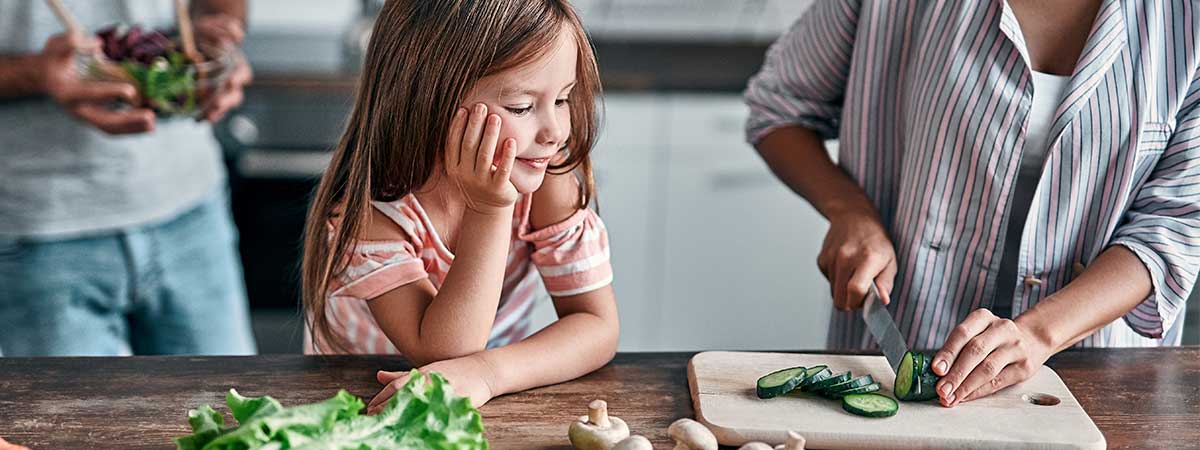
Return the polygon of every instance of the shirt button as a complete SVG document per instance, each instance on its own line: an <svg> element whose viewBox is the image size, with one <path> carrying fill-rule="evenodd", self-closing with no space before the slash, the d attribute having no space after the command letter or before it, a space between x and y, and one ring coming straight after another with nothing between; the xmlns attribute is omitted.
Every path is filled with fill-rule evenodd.
<svg viewBox="0 0 1200 450"><path fill-rule="evenodd" d="M1084 272L1085 268L1085 267L1082 263L1077 261L1073 265L1073 273L1074 277L1078 277Z"/></svg>
<svg viewBox="0 0 1200 450"><path fill-rule="evenodd" d="M1024 279L1025 286L1032 287L1039 286L1042 284L1042 280L1036 278L1031 275L1027 275Z"/></svg>

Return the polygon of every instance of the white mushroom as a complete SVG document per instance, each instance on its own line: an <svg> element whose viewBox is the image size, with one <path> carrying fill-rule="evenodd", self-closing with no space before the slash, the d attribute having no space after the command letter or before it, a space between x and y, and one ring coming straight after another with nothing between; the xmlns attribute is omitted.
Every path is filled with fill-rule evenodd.
<svg viewBox="0 0 1200 450"><path fill-rule="evenodd" d="M644 437L639 435L635 435L618 442L611 450L653 450L653 447L650 441Z"/></svg>
<svg viewBox="0 0 1200 450"><path fill-rule="evenodd" d="M786 443L775 447L775 450L805 450L806 439L794 431L788 431Z"/></svg>
<svg viewBox="0 0 1200 450"><path fill-rule="evenodd" d="M619 418L607 416L607 403L602 400L595 400L588 405L589 411L588 416L583 416L571 424L568 433L569 440L576 449L583 450L611 450L615 444L629 437L630 433L627 424Z"/></svg>
<svg viewBox="0 0 1200 450"><path fill-rule="evenodd" d="M671 424L668 429L668 433L676 442L675 450L717 450L718 446L717 441L712 432L703 425L691 419L683 418Z"/></svg>
<svg viewBox="0 0 1200 450"><path fill-rule="evenodd" d="M738 450L774 450L774 448L767 444L760 442L750 442L740 447Z"/></svg>

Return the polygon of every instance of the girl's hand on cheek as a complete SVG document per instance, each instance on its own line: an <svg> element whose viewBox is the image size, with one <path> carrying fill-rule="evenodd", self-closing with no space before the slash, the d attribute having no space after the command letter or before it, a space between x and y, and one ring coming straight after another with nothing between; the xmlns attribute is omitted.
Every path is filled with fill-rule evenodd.
<svg viewBox="0 0 1200 450"><path fill-rule="evenodd" d="M482 214L512 214L506 210L513 206L520 196L509 179L514 165L516 152L515 140L509 139L498 145L501 122L499 115L488 114L486 105L479 103L469 111L460 107L452 121L445 151L445 163L446 171L466 200L469 209Z"/></svg>

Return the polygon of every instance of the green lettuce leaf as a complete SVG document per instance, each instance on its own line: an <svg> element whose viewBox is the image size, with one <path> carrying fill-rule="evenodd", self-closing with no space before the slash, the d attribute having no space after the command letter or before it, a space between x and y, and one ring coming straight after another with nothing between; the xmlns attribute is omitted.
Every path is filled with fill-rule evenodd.
<svg viewBox="0 0 1200 450"><path fill-rule="evenodd" d="M193 434L174 439L178 450L488 450L481 416L467 398L455 396L449 384L440 374L432 373L427 377L414 370L410 381L395 394L379 414L372 416L360 415L364 405L360 399L342 390L333 397L322 402L286 408L270 397L243 397L232 388L225 399L239 427L224 428L223 417L206 404L188 413Z"/></svg>

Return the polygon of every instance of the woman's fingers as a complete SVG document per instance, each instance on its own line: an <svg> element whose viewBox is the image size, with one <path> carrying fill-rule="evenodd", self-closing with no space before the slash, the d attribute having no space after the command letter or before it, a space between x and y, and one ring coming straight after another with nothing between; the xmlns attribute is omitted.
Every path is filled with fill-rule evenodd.
<svg viewBox="0 0 1200 450"><path fill-rule="evenodd" d="M1000 373L965 397L961 401L965 402L988 396L1002 389L1027 379L1030 375L1025 365L1017 363L1007 365Z"/></svg>
<svg viewBox="0 0 1200 450"><path fill-rule="evenodd" d="M876 253L859 253L851 262L853 271L847 282L845 303L849 309L861 308L875 278L886 269L888 260L884 255Z"/></svg>
<svg viewBox="0 0 1200 450"><path fill-rule="evenodd" d="M109 134L115 135L141 133L150 131L154 129L155 119L154 113L146 109L137 109L116 111L94 103L79 103L70 109L78 117L90 123L97 128Z"/></svg>
<svg viewBox="0 0 1200 450"><path fill-rule="evenodd" d="M964 396L969 393L960 389L967 378L974 371L998 348L1012 342L1015 336L1008 331L1004 325L999 325L1007 321L995 321L982 332L969 340L962 348L950 365L950 369L937 384L937 391L944 405L956 404L960 396ZM1002 366L994 369L997 374Z"/></svg>
<svg viewBox="0 0 1200 450"><path fill-rule="evenodd" d="M852 273L852 269L844 264L840 261L835 260L830 269L833 289L832 291L835 309L843 311L848 310L845 292L849 278Z"/></svg>
<svg viewBox="0 0 1200 450"><path fill-rule="evenodd" d="M997 378L1004 369L1018 360L1023 356L1015 344L1006 344L1002 343L972 369L952 395L957 401L946 406L953 406L959 402L965 401L967 397Z"/></svg>
<svg viewBox="0 0 1200 450"><path fill-rule="evenodd" d="M890 294L894 286L895 279L898 269L897 263L894 258L889 258L889 262L885 266L882 272L879 273L874 280L880 296L882 303L886 305L890 304Z"/></svg>
<svg viewBox="0 0 1200 450"><path fill-rule="evenodd" d="M92 103L104 103L116 101L120 101L130 104L135 104L138 97L136 87L131 84L122 82L92 81L81 81L64 89L59 95L61 101L69 103L87 102Z"/></svg>
<svg viewBox="0 0 1200 450"><path fill-rule="evenodd" d="M489 175L492 173L492 163L494 156L498 149L496 145L498 140L501 126L501 120L499 116L495 114L491 114L486 117L483 133L476 155L474 165L475 173Z"/></svg>
<svg viewBox="0 0 1200 450"><path fill-rule="evenodd" d="M977 335L983 332L995 317L987 309L978 309L973 312L951 332L941 349L935 354L931 368L937 376L946 376L957 355L969 341Z"/></svg>
<svg viewBox="0 0 1200 450"><path fill-rule="evenodd" d="M833 279L830 273L831 263L830 259L828 252L823 249L818 255L817 262L818 269L827 280L832 283Z"/></svg>

